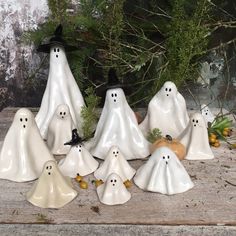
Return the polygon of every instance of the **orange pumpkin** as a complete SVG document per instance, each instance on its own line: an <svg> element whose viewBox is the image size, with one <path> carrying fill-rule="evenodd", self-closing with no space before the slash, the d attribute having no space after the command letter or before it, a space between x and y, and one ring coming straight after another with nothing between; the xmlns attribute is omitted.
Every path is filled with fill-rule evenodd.
<svg viewBox="0 0 236 236"><path fill-rule="evenodd" d="M179 159L179 160L183 160L185 158L186 154L186 149L184 145L180 143L177 139L171 139L173 138L169 135L166 135L165 139L164 137L155 141L151 146L150 148L150 152L153 153L157 148L162 147L164 146L169 148L176 154Z"/></svg>

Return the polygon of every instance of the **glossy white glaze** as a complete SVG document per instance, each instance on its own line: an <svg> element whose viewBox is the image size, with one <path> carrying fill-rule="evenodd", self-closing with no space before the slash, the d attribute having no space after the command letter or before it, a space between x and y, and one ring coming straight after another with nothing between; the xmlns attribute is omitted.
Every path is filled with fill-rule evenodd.
<svg viewBox="0 0 236 236"><path fill-rule="evenodd" d="M94 172L94 176L98 179L100 180L106 181L107 177L112 173L114 173L118 174L121 178L123 182L127 180L131 180L133 177L136 171L130 166L128 162L123 155L120 150L117 146L113 146L109 151L103 163L101 163L98 169Z"/></svg>
<svg viewBox="0 0 236 236"><path fill-rule="evenodd" d="M49 123L58 105L63 104L68 104L72 118L74 123L78 129L79 132L81 132L81 127L82 123L80 115L82 106L84 105L84 101L81 93L69 67L65 52L63 47L54 45L50 50L50 60L49 73L47 85L43 97L40 109L36 117L36 121L39 128L42 136L46 139L48 130Z"/></svg>
<svg viewBox="0 0 236 236"><path fill-rule="evenodd" d="M20 108L16 113L12 124L8 131L3 143L0 155L0 178L6 179L18 182L30 181L38 178L46 161L50 160L54 160L53 156L48 149L41 136L38 128L35 121L34 116L31 111L25 108Z"/></svg>
<svg viewBox="0 0 236 236"><path fill-rule="evenodd" d="M78 174L81 176L85 176L92 173L97 169L99 164L88 151L82 144L78 144L80 145L72 146L70 151L67 155L66 158L62 159L59 163L59 168L63 174L63 175L68 176L72 178L75 178Z"/></svg>
<svg viewBox="0 0 236 236"><path fill-rule="evenodd" d="M109 175L105 183L97 187L97 192L99 200L104 204L109 205L114 205L123 204L128 201L131 197L131 195L129 191L128 191L123 183L123 182L119 175L113 173Z"/></svg>
<svg viewBox="0 0 236 236"><path fill-rule="evenodd" d="M60 172L55 161L48 161L43 168L42 173L38 180L34 184L30 191L26 195L27 200L34 205L43 208L60 208L73 200L77 196L77 192L73 188L70 178L63 176Z"/></svg>
<svg viewBox="0 0 236 236"><path fill-rule="evenodd" d="M212 113L207 105L203 104L201 106L201 113L203 116L206 123L206 127L208 124L208 122L212 123L214 121L215 117Z"/></svg>
<svg viewBox="0 0 236 236"><path fill-rule="evenodd" d="M178 91L174 83L169 81L167 81L156 95L153 97L148 106L148 110L145 118L143 122L139 126L146 137L147 133L155 128L159 128L161 131L163 136L170 135L175 139L184 129L187 126L189 119L186 107L185 99L183 97Z"/></svg>
<svg viewBox="0 0 236 236"><path fill-rule="evenodd" d="M72 117L71 117L69 108L66 104L62 104L57 107L55 112L49 124L47 136L47 144L52 153L56 155L61 155L66 154L70 151L70 147L69 145L65 145L63 144L71 140L72 129L76 128L75 127L73 123Z"/></svg>
<svg viewBox="0 0 236 236"><path fill-rule="evenodd" d="M192 160L197 160L212 159L215 157L214 156L211 149L209 144L208 133L204 118L203 117L200 113L195 113L191 115L189 123L185 130L182 133L178 138L179 141L186 147L186 151L187 151L185 159Z"/></svg>
<svg viewBox="0 0 236 236"><path fill-rule="evenodd" d="M149 142L146 140L138 126L138 124L134 113L127 103L125 95L121 88L116 88L107 90L106 95L105 103L102 112L101 116L97 125L95 135L86 145L92 155L101 159L103 159L106 157L109 150L112 146L118 146L124 156L127 160L145 158L150 154L149 149Z"/></svg>
<svg viewBox="0 0 236 236"><path fill-rule="evenodd" d="M170 195L184 192L192 188L194 185L184 167L177 157L173 151L166 147L162 147L157 149L156 149L147 162L137 170L136 174L134 178L134 183L140 188L146 191L157 192L164 194Z"/></svg>

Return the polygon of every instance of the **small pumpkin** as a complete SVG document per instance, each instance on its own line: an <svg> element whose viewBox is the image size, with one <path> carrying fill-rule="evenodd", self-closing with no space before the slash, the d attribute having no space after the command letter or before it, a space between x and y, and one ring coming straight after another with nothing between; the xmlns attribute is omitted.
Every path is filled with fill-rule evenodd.
<svg viewBox="0 0 236 236"><path fill-rule="evenodd" d="M180 143L177 139L173 139L170 135L166 135L165 139L164 137L163 137L157 140L152 144L150 148L150 152L153 153L157 148L165 146L169 148L176 154L179 159L179 160L183 160L185 158L186 154L186 149L184 145Z"/></svg>

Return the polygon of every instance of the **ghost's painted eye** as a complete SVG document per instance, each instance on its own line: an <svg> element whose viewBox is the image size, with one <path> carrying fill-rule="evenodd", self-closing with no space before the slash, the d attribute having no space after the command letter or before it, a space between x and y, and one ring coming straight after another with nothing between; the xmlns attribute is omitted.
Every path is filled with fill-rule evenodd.
<svg viewBox="0 0 236 236"><path fill-rule="evenodd" d="M26 123L28 120L26 117L25 119Z"/></svg>
<svg viewBox="0 0 236 236"><path fill-rule="evenodd" d="M115 97L117 97L117 94L114 94Z"/></svg>
<svg viewBox="0 0 236 236"><path fill-rule="evenodd" d="M57 52L59 52L59 48L58 47Z"/></svg>
<svg viewBox="0 0 236 236"><path fill-rule="evenodd" d="M114 96L112 92L111 96L113 97Z"/></svg>
<svg viewBox="0 0 236 236"><path fill-rule="evenodd" d="M168 91L168 88L166 88L165 91Z"/></svg>
<svg viewBox="0 0 236 236"><path fill-rule="evenodd" d="M198 120L196 120L196 123L198 123Z"/></svg>
<svg viewBox="0 0 236 236"><path fill-rule="evenodd" d="M117 151L116 153L118 154L120 152Z"/></svg>
<svg viewBox="0 0 236 236"><path fill-rule="evenodd" d="M62 115L62 112L60 112L60 115Z"/></svg>
<svg viewBox="0 0 236 236"><path fill-rule="evenodd" d="M66 115L66 112L64 112L64 115Z"/></svg>
<svg viewBox="0 0 236 236"><path fill-rule="evenodd" d="M163 159L165 159L165 156L163 156Z"/></svg>
<svg viewBox="0 0 236 236"><path fill-rule="evenodd" d="M54 52L56 52L56 48L54 48Z"/></svg>
<svg viewBox="0 0 236 236"><path fill-rule="evenodd" d="M113 154L115 154L115 151L113 151Z"/></svg>
<svg viewBox="0 0 236 236"><path fill-rule="evenodd" d="M113 180L109 181L112 182L113 182Z"/></svg>
<svg viewBox="0 0 236 236"><path fill-rule="evenodd" d="M50 166L50 169L52 169L52 166Z"/></svg>
<svg viewBox="0 0 236 236"><path fill-rule="evenodd" d="M47 165L46 169L50 168L48 167Z"/></svg>
<svg viewBox="0 0 236 236"><path fill-rule="evenodd" d="M168 154L167 158L169 159L170 157Z"/></svg>
<svg viewBox="0 0 236 236"><path fill-rule="evenodd" d="M21 123L23 120L21 117L20 119Z"/></svg>
<svg viewBox="0 0 236 236"><path fill-rule="evenodd" d="M194 118L192 121L193 122L195 122Z"/></svg>
<svg viewBox="0 0 236 236"><path fill-rule="evenodd" d="M116 178L114 181L115 182L117 182Z"/></svg>
<svg viewBox="0 0 236 236"><path fill-rule="evenodd" d="M169 90L170 93L171 89L171 87Z"/></svg>

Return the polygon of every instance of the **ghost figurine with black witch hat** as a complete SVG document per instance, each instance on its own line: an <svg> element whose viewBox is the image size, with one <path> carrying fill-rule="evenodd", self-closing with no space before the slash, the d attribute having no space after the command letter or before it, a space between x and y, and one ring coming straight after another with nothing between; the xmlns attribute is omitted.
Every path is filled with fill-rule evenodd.
<svg viewBox="0 0 236 236"><path fill-rule="evenodd" d="M55 36L51 38L50 43L38 46L38 51L41 52L50 53L50 59L49 72L47 84L39 111L36 117L36 121L42 135L44 139L47 139L48 127L53 115L57 108L59 104L64 104L68 105L72 119L77 129L81 132L82 123L81 116L81 109L85 103L79 88L73 76L68 63L66 56L66 52L76 50L76 48L72 46L66 44L62 37L62 27L60 24L55 31Z"/></svg>
<svg viewBox="0 0 236 236"><path fill-rule="evenodd" d="M25 108L20 108L16 113L13 121L11 126L8 131L3 143L2 148L0 155L0 178L14 181L19 182L31 181L38 178L41 172L45 162L51 160L55 160L41 136L38 128L35 121L34 116L31 111Z"/></svg>
<svg viewBox="0 0 236 236"><path fill-rule="evenodd" d="M94 137L86 144L92 155L101 159L104 159L112 146L118 146L120 150L124 156L127 160L145 158L150 154L149 149L149 142L146 140L138 126L138 124L134 113L127 102L122 86L119 82L114 69L110 69L108 77L108 82L106 94L105 103L98 123L96 129Z"/></svg>
<svg viewBox="0 0 236 236"><path fill-rule="evenodd" d="M134 178L134 183L140 188L146 191L157 192L168 195L171 195L184 192L189 190L194 186L187 172L184 167L179 160L175 153L170 149L166 147L161 147L156 149L147 162L137 170L136 174Z"/></svg>
<svg viewBox="0 0 236 236"><path fill-rule="evenodd" d="M208 133L208 131L203 116L199 113L195 113L191 115L189 123L185 130L182 133L178 138L179 141L185 146L187 151L185 159L192 160L199 160L212 159L214 158L214 154L213 154L209 144Z"/></svg>
<svg viewBox="0 0 236 236"><path fill-rule="evenodd" d="M63 144L69 140L71 136L71 132L75 127L72 118L70 114L69 107L65 104L60 104L57 108L49 124L47 138L47 144L53 154L57 155L61 155L69 153L70 147Z"/></svg>
<svg viewBox="0 0 236 236"><path fill-rule="evenodd" d="M148 110L145 118L139 126L141 129L144 135L147 135L149 131L151 131L156 128L161 130L163 136L169 135L175 138L184 130L188 123L189 117L187 111L185 99L183 97L178 91L175 84L171 81L167 81L156 95L153 97L148 106Z"/></svg>
<svg viewBox="0 0 236 236"><path fill-rule="evenodd" d="M84 146L81 139L79 137L75 130L73 130L72 135L72 139L70 142L66 143L66 145L71 144L71 148L69 152L66 157L59 162L59 167L64 176L68 176L72 178L74 178L78 176L85 176L92 173L97 169L99 164ZM77 144L76 140L78 140Z"/></svg>
<svg viewBox="0 0 236 236"><path fill-rule="evenodd" d="M104 183L97 187L97 192L99 199L103 204L110 205L117 205L126 203L129 199L130 201L131 196L130 192L127 190L120 176L115 173L111 173L108 177L105 183Z"/></svg>
<svg viewBox="0 0 236 236"><path fill-rule="evenodd" d="M111 173L115 173L119 175L123 182L127 181L132 179L136 171L129 164L117 146L112 146L114 147L111 147L103 163L101 163L100 167L94 172L94 176L99 180L102 180L104 183L108 177Z"/></svg>
<svg viewBox="0 0 236 236"><path fill-rule="evenodd" d="M41 174L39 178L28 193L27 193L26 197L29 202L34 205L43 208L60 208L72 201L76 197L78 193L73 187L70 178L63 176L59 170L55 161L49 161L45 163L45 164Z"/></svg>
<svg viewBox="0 0 236 236"><path fill-rule="evenodd" d="M212 113L208 106L204 104L202 104L201 107L201 113L204 118L205 122L206 122L206 126L208 126L209 121L211 124L215 119L215 117Z"/></svg>

